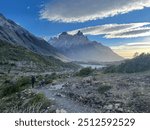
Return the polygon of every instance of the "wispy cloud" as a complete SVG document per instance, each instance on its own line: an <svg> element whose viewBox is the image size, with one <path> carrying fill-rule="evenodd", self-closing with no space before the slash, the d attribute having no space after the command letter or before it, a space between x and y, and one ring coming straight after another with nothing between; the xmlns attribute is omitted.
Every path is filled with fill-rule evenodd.
<svg viewBox="0 0 150 130"><path fill-rule="evenodd" d="M144 47L150 47L150 42L136 42L132 43L127 43L123 45L115 46L111 46L112 49L119 49L117 50L122 49L128 49L126 48L130 49L134 49L133 48L135 49L143 47L146 48ZM149 48L149 49L150 49L150 48Z"/></svg>
<svg viewBox="0 0 150 130"><path fill-rule="evenodd" d="M81 31L86 35L104 35L105 38L132 38L141 37L150 36L150 22L145 22L141 23L136 23L120 24L108 24L97 26L88 27L75 30L69 32L67 33L74 34L78 31L80 30Z"/></svg>
<svg viewBox="0 0 150 130"><path fill-rule="evenodd" d="M106 17L111 17L117 15L127 13L136 10L141 10L145 7L150 7L150 0L54 0L44 5L43 9L40 11L40 15L41 19L46 19L50 21L67 22L65 23L76 22L83 22L93 20L102 19Z"/></svg>
<svg viewBox="0 0 150 130"><path fill-rule="evenodd" d="M126 30L122 30L122 32L114 33L109 34L104 37L109 38L132 38L141 37L150 36L150 27L139 27L141 28L137 28Z"/></svg>

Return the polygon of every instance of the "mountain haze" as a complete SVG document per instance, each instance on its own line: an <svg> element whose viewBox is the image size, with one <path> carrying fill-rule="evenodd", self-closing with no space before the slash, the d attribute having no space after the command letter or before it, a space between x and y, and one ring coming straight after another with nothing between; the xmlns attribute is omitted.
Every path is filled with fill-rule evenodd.
<svg viewBox="0 0 150 130"><path fill-rule="evenodd" d="M60 34L58 38L56 37L50 39L49 42L50 44L59 50L59 52L60 52L74 61L92 62L105 62L118 61L123 60L123 58L112 51L110 48L103 45L102 44L95 41L90 41L86 36L85 37L81 31L77 31L79 32L74 35L71 35L66 32L64 32L61 34Z"/></svg>

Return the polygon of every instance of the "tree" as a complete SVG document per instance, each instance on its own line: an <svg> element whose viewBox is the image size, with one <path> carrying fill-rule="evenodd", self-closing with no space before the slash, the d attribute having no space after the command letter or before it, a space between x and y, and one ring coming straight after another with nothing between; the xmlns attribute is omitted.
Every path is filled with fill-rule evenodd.
<svg viewBox="0 0 150 130"><path fill-rule="evenodd" d="M134 58L140 55L139 54L137 51L133 56Z"/></svg>

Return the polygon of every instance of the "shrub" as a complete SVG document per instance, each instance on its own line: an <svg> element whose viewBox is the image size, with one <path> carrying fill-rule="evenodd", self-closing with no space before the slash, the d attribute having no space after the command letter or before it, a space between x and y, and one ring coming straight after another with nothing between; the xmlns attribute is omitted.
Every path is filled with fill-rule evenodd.
<svg viewBox="0 0 150 130"><path fill-rule="evenodd" d="M57 78L57 74L56 73L52 73L50 76L52 80L53 78L53 80Z"/></svg>
<svg viewBox="0 0 150 130"><path fill-rule="evenodd" d="M26 105L29 106L36 106L38 104L42 104L40 106L39 111L43 109L47 109L48 106L49 108L52 104L53 103L44 96L44 95L45 94L40 93L36 94L34 97L33 96L30 100Z"/></svg>
<svg viewBox="0 0 150 130"><path fill-rule="evenodd" d="M1 95L2 97L7 96L12 94L23 90L29 86L30 83L31 85L30 80L28 77L22 77L20 78L16 81L13 82L8 80L3 83L1 88L2 90L1 91Z"/></svg>
<svg viewBox="0 0 150 130"><path fill-rule="evenodd" d="M116 71L116 66L114 65L110 65L112 66L109 66L103 69L105 70L102 72L107 73L115 73Z"/></svg>
<svg viewBox="0 0 150 130"><path fill-rule="evenodd" d="M38 93L40 94L37 94L28 102L33 105L39 103L37 102L42 102L45 98L44 94Z"/></svg>
<svg viewBox="0 0 150 130"><path fill-rule="evenodd" d="M51 79L46 79L45 82L45 84L49 84L53 83L53 80Z"/></svg>
<svg viewBox="0 0 150 130"><path fill-rule="evenodd" d="M109 85L102 85L98 87L98 92L101 94L103 94L108 91L113 87Z"/></svg>
<svg viewBox="0 0 150 130"><path fill-rule="evenodd" d="M88 68L84 68L80 70L77 74L77 76L86 76L90 75L93 71L91 67L86 67Z"/></svg>
<svg viewBox="0 0 150 130"><path fill-rule="evenodd" d="M50 74L52 75L46 75L45 80L45 84L49 84L53 82L53 80L57 79L58 77L59 76L55 73Z"/></svg>
<svg viewBox="0 0 150 130"><path fill-rule="evenodd" d="M30 84L31 84L31 79L28 77L22 77L18 79L16 83L16 87L17 86L21 88Z"/></svg>
<svg viewBox="0 0 150 130"><path fill-rule="evenodd" d="M1 95L2 97L7 96L19 91L19 88L15 86L15 84L11 82L10 83L6 83L5 86L3 83L4 87L2 90Z"/></svg>

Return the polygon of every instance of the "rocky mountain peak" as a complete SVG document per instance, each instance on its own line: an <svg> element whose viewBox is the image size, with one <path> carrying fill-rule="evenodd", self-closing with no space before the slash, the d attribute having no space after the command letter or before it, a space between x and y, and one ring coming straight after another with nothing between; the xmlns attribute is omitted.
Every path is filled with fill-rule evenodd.
<svg viewBox="0 0 150 130"><path fill-rule="evenodd" d="M94 41L90 41L87 36L86 36L80 31L79 30L76 34L72 35L71 35L66 32L61 33L58 37L50 39L49 43L53 46L59 51L69 58L74 61L95 62L118 61L123 59L123 58L113 52L110 48L105 46L98 42Z"/></svg>
<svg viewBox="0 0 150 130"><path fill-rule="evenodd" d="M72 47L78 46L81 45L87 44L89 43L89 39L80 31L79 30L76 34L72 35L71 35L66 32L61 33L58 37L51 38L49 41L50 44L57 48L64 48L64 50L69 48Z"/></svg>
<svg viewBox="0 0 150 130"><path fill-rule="evenodd" d="M67 32L63 32L59 35L68 35L68 33Z"/></svg>
<svg viewBox="0 0 150 130"><path fill-rule="evenodd" d="M80 30L74 35L80 36L84 36L82 32Z"/></svg>

